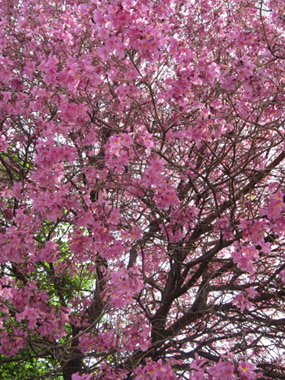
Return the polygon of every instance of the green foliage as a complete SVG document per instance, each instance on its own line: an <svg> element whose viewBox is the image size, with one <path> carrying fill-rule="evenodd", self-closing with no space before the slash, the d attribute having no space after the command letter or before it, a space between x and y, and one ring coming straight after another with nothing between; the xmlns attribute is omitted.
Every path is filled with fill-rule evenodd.
<svg viewBox="0 0 285 380"><path fill-rule="evenodd" d="M57 365L55 365L55 361L48 359L43 359L33 358L33 352L23 352L17 356L17 360L0 355L1 368L0 369L0 378L4 380L39 380L43 379L48 380L61 380L64 378L57 374Z"/></svg>

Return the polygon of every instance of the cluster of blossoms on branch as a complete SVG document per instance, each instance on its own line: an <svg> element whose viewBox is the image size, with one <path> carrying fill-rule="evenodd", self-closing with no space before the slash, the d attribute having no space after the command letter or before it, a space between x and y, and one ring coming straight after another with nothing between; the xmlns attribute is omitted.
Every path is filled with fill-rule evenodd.
<svg viewBox="0 0 285 380"><path fill-rule="evenodd" d="M0 0L0 368L1 376L8 380L19 378L74 380L157 379L234 380L283 379L285 371L285 273L284 250L285 212L284 45L284 11L281 0Z"/></svg>

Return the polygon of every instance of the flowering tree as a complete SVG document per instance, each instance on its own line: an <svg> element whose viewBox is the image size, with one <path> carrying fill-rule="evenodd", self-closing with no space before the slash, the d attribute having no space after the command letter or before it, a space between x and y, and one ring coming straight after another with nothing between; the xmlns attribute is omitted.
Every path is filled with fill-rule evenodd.
<svg viewBox="0 0 285 380"><path fill-rule="evenodd" d="M0 81L0 184L0 372L3 378L84 380L97 379L203 379L224 380L285 379L285 320L284 203L284 45L284 17L281 0L185 0L181 1L93 0L1 0Z"/></svg>

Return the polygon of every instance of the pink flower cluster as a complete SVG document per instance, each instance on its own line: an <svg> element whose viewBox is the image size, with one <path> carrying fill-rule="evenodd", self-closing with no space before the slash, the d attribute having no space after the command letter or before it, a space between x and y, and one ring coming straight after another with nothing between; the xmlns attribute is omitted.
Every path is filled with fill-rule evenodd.
<svg viewBox="0 0 285 380"><path fill-rule="evenodd" d="M135 376L136 374L135 380L172 380L177 379L177 378L171 367L169 363L163 363L161 359L156 362L152 361L151 359L147 358L146 360L147 364L146 365L142 367L143 366L138 367L135 371Z"/></svg>
<svg viewBox="0 0 285 380"><path fill-rule="evenodd" d="M236 365L231 361L219 360L218 363L213 365L209 367L205 367L206 362L208 361L196 358L190 365L191 371L191 380L229 380L256 380L258 375L255 370L256 366L253 364L246 361L240 361L238 365Z"/></svg>
<svg viewBox="0 0 285 380"><path fill-rule="evenodd" d="M234 263L237 264L240 269L250 274L254 274L256 270L256 268L253 262L259 258L259 254L257 249L253 246L242 246L240 249L231 253L233 258Z"/></svg>

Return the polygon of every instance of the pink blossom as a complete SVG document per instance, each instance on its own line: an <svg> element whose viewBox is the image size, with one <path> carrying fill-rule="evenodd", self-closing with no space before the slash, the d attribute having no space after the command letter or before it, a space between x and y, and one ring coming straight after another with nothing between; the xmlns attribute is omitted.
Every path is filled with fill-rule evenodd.
<svg viewBox="0 0 285 380"><path fill-rule="evenodd" d="M259 293L252 287L248 288L246 290L248 298L251 298L252 299L259 295Z"/></svg>
<svg viewBox="0 0 285 380"><path fill-rule="evenodd" d="M280 272L280 276L283 283L285 283L285 270L283 270Z"/></svg>
<svg viewBox="0 0 285 380"><path fill-rule="evenodd" d="M251 274L254 274L256 270L254 263L255 259L258 259L259 255L258 254L258 250L254 247L250 246L252 247L243 247L238 251L233 252L232 255L234 263L236 263L242 270L247 272Z"/></svg>
<svg viewBox="0 0 285 380"><path fill-rule="evenodd" d="M153 135L150 133L146 133L148 134L145 134L142 138L143 145L147 148L147 154L151 154L150 153L151 148L154 146L153 138Z"/></svg>
<svg viewBox="0 0 285 380"><path fill-rule="evenodd" d="M22 321L26 317L29 323L29 328L34 328L36 325L37 320L39 316L37 310L34 308L27 306L25 306L25 308L23 312L21 313L17 313L17 317L16 317L18 322Z"/></svg>
<svg viewBox="0 0 285 380"><path fill-rule="evenodd" d="M212 376L214 380L236 380L237 378L235 374L234 373L234 364L231 362L225 362L220 360L217 364L211 367L208 371Z"/></svg>
<svg viewBox="0 0 285 380"><path fill-rule="evenodd" d="M241 293L237 295L233 302L233 304L237 306L241 311L245 311L243 310L248 309L252 306L252 303L242 294L244 293Z"/></svg>
<svg viewBox="0 0 285 380"><path fill-rule="evenodd" d="M245 361L241 361L239 365L238 369L243 378L247 380L256 380L256 373L253 371L256 369L256 365L253 364Z"/></svg>

